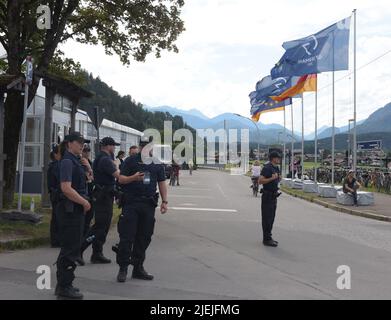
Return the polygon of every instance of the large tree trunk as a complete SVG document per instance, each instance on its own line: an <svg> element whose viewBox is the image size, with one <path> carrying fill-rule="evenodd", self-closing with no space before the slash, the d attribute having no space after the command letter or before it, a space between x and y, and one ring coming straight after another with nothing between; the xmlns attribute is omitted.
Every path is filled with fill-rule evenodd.
<svg viewBox="0 0 391 320"><path fill-rule="evenodd" d="M4 179L5 183L4 190L4 207L10 207L13 202L15 190L16 170L18 150L18 145L21 127L23 120L23 107L24 99L20 92L9 92L7 98L5 105L5 113L4 136L7 137L4 142L4 153L8 156L4 164Z"/></svg>

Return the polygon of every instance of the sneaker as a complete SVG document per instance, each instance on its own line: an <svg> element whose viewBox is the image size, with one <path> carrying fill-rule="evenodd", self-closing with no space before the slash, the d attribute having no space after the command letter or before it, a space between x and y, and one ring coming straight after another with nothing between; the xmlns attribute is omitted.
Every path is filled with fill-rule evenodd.
<svg viewBox="0 0 391 320"><path fill-rule="evenodd" d="M264 246L269 247L274 247L274 248L278 247L278 243L276 241L272 240L267 240L269 241L265 241L263 242Z"/></svg>

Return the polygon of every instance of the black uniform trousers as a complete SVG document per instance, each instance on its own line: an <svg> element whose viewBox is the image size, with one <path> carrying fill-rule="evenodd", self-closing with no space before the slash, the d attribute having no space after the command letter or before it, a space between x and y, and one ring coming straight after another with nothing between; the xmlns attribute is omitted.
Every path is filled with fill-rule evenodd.
<svg viewBox="0 0 391 320"><path fill-rule="evenodd" d="M263 237L263 241L268 241L272 239L272 231L275 219L277 206L277 197L276 197L274 192L270 192L264 190L264 192L262 196L262 204L261 208L262 214L262 221Z"/></svg>
<svg viewBox="0 0 391 320"><path fill-rule="evenodd" d="M137 201L130 204L125 204L120 217L118 225L118 231L120 239L119 250L117 256L117 262L120 267L126 268L131 264L134 266L142 266L146 257L146 252L151 242L154 231L155 221L155 213L156 205L151 201L145 200L147 201Z"/></svg>
<svg viewBox="0 0 391 320"><path fill-rule="evenodd" d="M109 193L104 193L95 201L94 205L94 212L95 220L94 224L89 231L85 237L86 239L92 236L96 236L92 244L94 254L99 254L103 253L103 247L106 241L107 236L110 229L111 224L113 215L113 196L111 192L107 192ZM84 242L82 250L84 251L89 245L88 243Z"/></svg>
<svg viewBox="0 0 391 320"><path fill-rule="evenodd" d="M73 212L66 212L65 205L66 201L60 201L57 206L56 212L59 229L59 234L61 249L57 262L57 282L59 286L64 287L70 286L75 278L74 273L76 266L76 261L80 256L80 250L83 238L84 218L84 208L80 205L74 204L74 208Z"/></svg>
<svg viewBox="0 0 391 320"><path fill-rule="evenodd" d="M84 237L87 237L88 233L89 232L91 227L91 223L94 217L94 210L92 202L91 204L90 202L91 206L91 210L86 213L85 216L85 222L83 234Z"/></svg>
<svg viewBox="0 0 391 320"><path fill-rule="evenodd" d="M59 227L57 212L56 214L58 202L51 196L51 202L52 212L50 224L50 242L52 247L58 247L60 246Z"/></svg>

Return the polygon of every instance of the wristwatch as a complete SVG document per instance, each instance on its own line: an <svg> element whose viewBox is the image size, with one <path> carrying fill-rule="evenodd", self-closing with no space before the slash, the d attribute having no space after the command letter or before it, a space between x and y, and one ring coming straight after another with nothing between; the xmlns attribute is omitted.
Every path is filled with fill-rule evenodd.
<svg viewBox="0 0 391 320"><path fill-rule="evenodd" d="M162 201L162 203L168 205L168 201Z"/></svg>

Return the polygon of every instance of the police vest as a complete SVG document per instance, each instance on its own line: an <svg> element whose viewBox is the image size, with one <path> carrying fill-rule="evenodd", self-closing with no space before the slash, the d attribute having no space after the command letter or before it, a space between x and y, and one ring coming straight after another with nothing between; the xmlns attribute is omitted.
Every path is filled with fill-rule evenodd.
<svg viewBox="0 0 391 320"><path fill-rule="evenodd" d="M63 160L67 160L65 159L71 160L73 165L72 170L72 188L77 191L80 195L87 195L86 179L85 174L85 170L84 168L78 159L74 156L66 152L63 158Z"/></svg>

